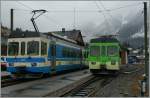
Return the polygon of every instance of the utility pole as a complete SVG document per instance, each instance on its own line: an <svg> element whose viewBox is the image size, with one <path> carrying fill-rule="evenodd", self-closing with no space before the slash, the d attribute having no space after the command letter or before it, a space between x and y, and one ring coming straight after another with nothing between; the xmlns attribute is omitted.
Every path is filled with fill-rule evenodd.
<svg viewBox="0 0 150 98"><path fill-rule="evenodd" d="M10 20L11 20L10 24L11 32L13 32L13 15L14 9L11 9L10 12Z"/></svg>
<svg viewBox="0 0 150 98"><path fill-rule="evenodd" d="M146 74L145 78L146 82L145 80L146 84L146 89L147 91L145 92L149 93L149 61L148 63L149 58L148 47L148 43L147 30L147 2L144 2L144 37L145 41L144 39L145 43L144 41L145 45L145 76Z"/></svg>

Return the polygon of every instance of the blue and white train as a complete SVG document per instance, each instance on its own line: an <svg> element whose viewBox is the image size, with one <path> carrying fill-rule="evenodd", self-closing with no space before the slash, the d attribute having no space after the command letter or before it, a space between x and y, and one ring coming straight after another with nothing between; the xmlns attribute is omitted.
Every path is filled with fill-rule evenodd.
<svg viewBox="0 0 150 98"><path fill-rule="evenodd" d="M82 61L83 57L82 54L84 47L80 45L78 45L76 41L69 39L66 38L56 34L52 33L48 35L42 34L43 33L34 34L35 32L30 33L28 32L23 32L25 33L12 34L8 40L7 58L6 58L9 65L7 68L7 71L18 77L38 76L42 76L46 74L55 74L71 70L77 69L81 69L85 67L85 66Z"/></svg>

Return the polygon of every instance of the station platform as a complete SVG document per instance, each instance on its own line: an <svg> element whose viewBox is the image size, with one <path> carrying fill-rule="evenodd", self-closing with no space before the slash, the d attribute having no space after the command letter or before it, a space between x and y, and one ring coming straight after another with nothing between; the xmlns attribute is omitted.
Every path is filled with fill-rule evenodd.
<svg viewBox="0 0 150 98"><path fill-rule="evenodd" d="M6 87L2 88L1 89L1 96L4 97L36 97L53 96L59 96L68 91L70 91L70 89L71 89L75 86L82 82L87 81L88 77L91 76L90 72L87 70L81 70L83 71L73 72L71 73L58 76L45 79L42 79L35 81L28 82L19 84Z"/></svg>

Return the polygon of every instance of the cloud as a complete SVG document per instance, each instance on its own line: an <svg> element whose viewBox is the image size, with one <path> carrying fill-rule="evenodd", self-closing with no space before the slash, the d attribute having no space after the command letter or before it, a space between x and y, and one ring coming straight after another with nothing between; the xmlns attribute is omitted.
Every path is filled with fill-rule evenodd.
<svg viewBox="0 0 150 98"><path fill-rule="evenodd" d="M144 33L140 32L139 33L135 33L135 34L131 36L132 38L143 37L144 37Z"/></svg>
<svg viewBox="0 0 150 98"><path fill-rule="evenodd" d="M98 24L97 24L93 22L90 22L86 23L88 22L84 23L85 24L81 27L81 31L84 32L82 34L87 36L86 39L86 41L88 41L92 38L93 38L106 34L114 34L120 29L122 21L122 16L118 16L120 15L116 16L118 18L115 18L115 16L109 19L109 24L107 21L103 20L101 20L102 22ZM87 35L88 33L88 37Z"/></svg>
<svg viewBox="0 0 150 98"><path fill-rule="evenodd" d="M119 37L120 41L125 41L131 38L133 34L134 35L135 34L143 31L143 26L144 24L143 19L144 21L143 16L143 15L141 11L140 11L136 13L131 15L130 13L125 19L127 20L125 20L126 22L125 24L124 22L118 32L119 33Z"/></svg>

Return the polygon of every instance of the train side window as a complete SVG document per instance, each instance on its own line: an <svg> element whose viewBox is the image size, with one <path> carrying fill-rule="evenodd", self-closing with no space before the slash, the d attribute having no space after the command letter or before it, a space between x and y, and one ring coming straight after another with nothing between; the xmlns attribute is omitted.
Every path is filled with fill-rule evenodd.
<svg viewBox="0 0 150 98"><path fill-rule="evenodd" d="M69 48L67 48L66 51L66 55L68 58L70 54L69 53Z"/></svg>
<svg viewBox="0 0 150 98"><path fill-rule="evenodd" d="M69 48L69 57L72 57L72 50L73 49Z"/></svg>
<svg viewBox="0 0 150 98"><path fill-rule="evenodd" d="M64 48L63 47L62 52L63 57L66 57L66 49Z"/></svg>
<svg viewBox="0 0 150 98"><path fill-rule="evenodd" d="M77 58L81 57L80 56L80 52L81 51L77 50Z"/></svg>
<svg viewBox="0 0 150 98"><path fill-rule="evenodd" d="M41 42L41 55L46 55L47 53L47 43L45 42Z"/></svg>
<svg viewBox="0 0 150 98"><path fill-rule="evenodd" d="M77 58L77 53L75 49L74 52L75 56L74 54L75 58Z"/></svg>
<svg viewBox="0 0 150 98"><path fill-rule="evenodd" d="M72 49L71 55L72 53L72 58L76 57L75 56L74 49Z"/></svg>
<svg viewBox="0 0 150 98"><path fill-rule="evenodd" d="M74 58L76 58L76 50L74 49L73 55L74 53Z"/></svg>
<svg viewBox="0 0 150 98"><path fill-rule="evenodd" d="M70 48L70 57L73 57L72 53L73 55L72 51L72 48Z"/></svg>
<svg viewBox="0 0 150 98"><path fill-rule="evenodd" d="M53 43L51 46L51 56L56 56L56 47Z"/></svg>
<svg viewBox="0 0 150 98"><path fill-rule="evenodd" d="M116 56L118 54L119 50L117 46L108 46L107 49L107 55L110 56Z"/></svg>
<svg viewBox="0 0 150 98"><path fill-rule="evenodd" d="M21 55L25 55L25 42L21 42Z"/></svg>
<svg viewBox="0 0 150 98"><path fill-rule="evenodd" d="M76 58L78 58L79 52L77 49L76 54Z"/></svg>
<svg viewBox="0 0 150 98"><path fill-rule="evenodd" d="M67 49L67 57L69 57L70 56L69 49L68 47Z"/></svg>

